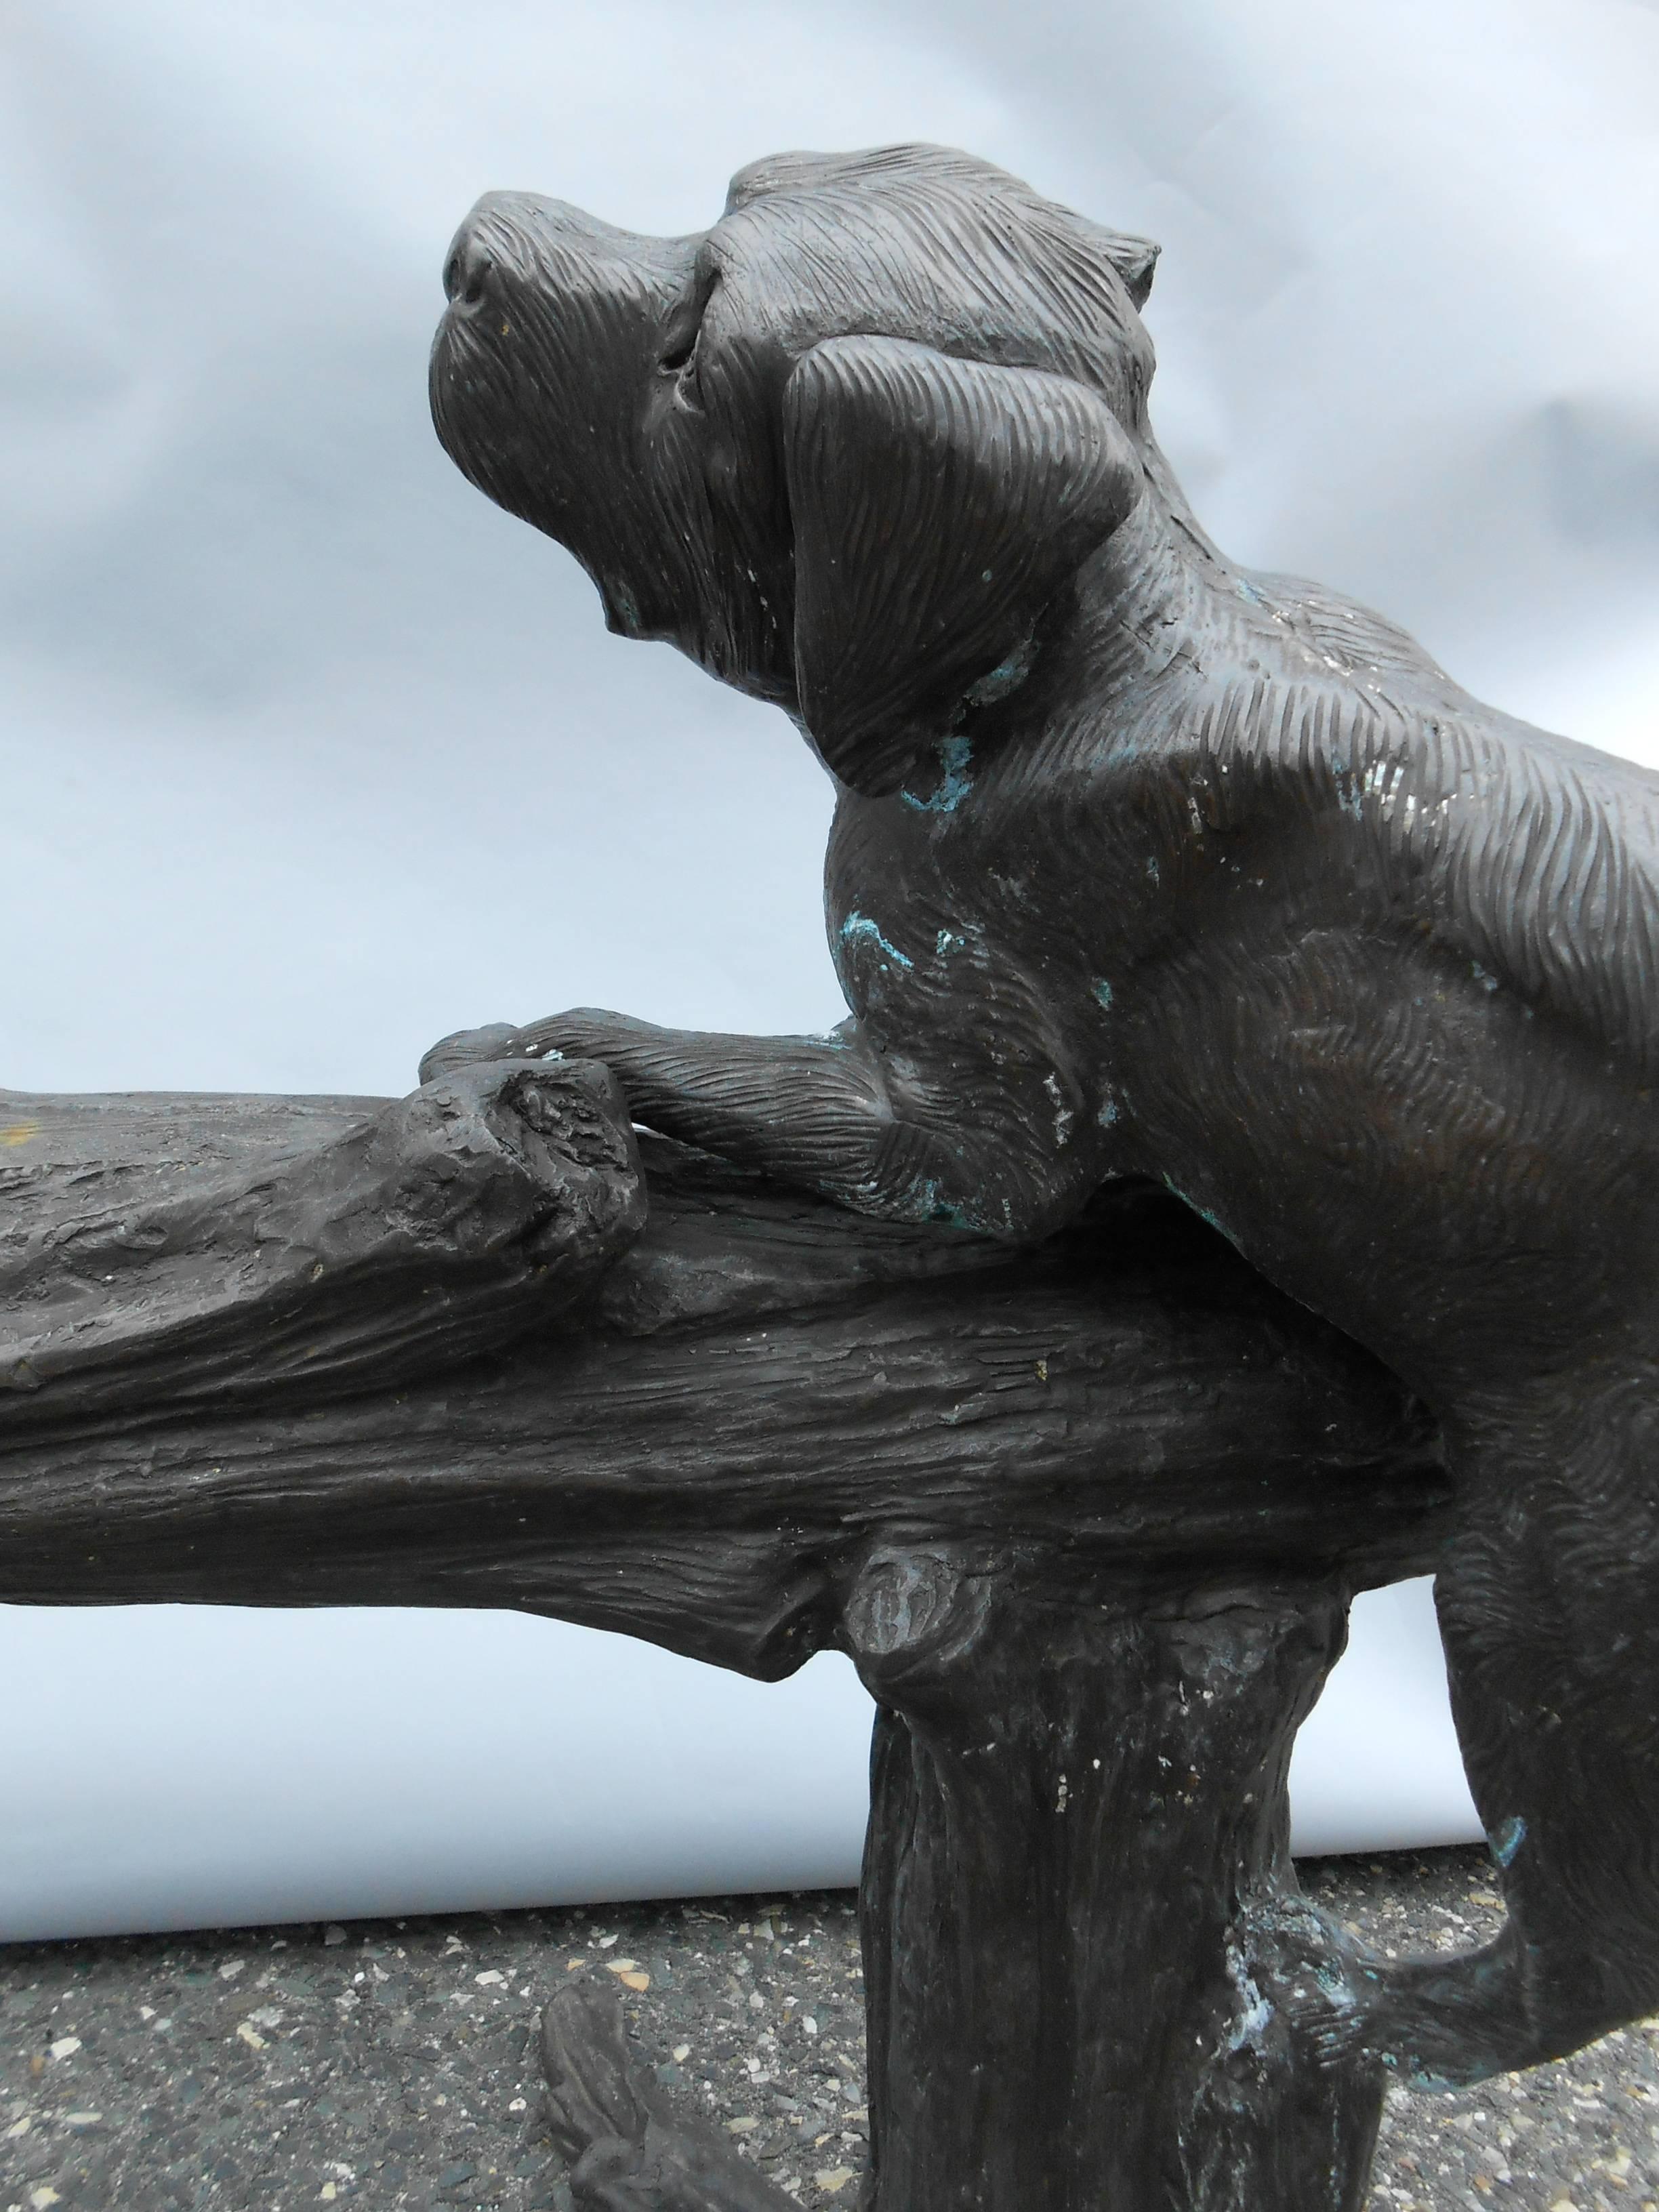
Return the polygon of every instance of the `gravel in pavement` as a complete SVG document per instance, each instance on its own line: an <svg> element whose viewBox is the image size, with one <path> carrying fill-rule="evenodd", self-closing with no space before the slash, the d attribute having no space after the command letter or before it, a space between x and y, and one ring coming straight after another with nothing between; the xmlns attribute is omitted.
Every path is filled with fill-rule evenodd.
<svg viewBox="0 0 1659 2212"><path fill-rule="evenodd" d="M25 1944L0 1948L0 2212L276 2212L349 2201L356 2212L487 2206L507 2212L568 2212L569 2191L544 2127L534 2033L538 2003L570 1973L611 1973L623 1991L631 2027L662 2081L702 2103L803 2207L852 2205L866 2154L861 1977L851 1893L830 1893ZM1659 2022L1610 2038L1571 2060L1453 2095L1390 2092L1371 2199L1376 2212L1659 2212ZM1486 1936L1498 1919L1489 1862L1476 1850L1304 1863L1303 1879L1320 1902L1386 1952L1455 1948Z"/></svg>

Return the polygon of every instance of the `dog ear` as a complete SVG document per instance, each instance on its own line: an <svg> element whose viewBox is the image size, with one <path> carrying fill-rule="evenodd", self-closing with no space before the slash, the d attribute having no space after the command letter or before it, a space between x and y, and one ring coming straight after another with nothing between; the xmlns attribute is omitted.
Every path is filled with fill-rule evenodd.
<svg viewBox="0 0 1659 2212"><path fill-rule="evenodd" d="M1127 514L1142 485L1140 457L1104 401L1086 387L1056 374L961 360L903 340L854 337L823 342L800 359L785 391L784 445L795 556L794 659L800 717L831 772L868 796L896 792L926 752L957 723L967 702L1013 688L1038 615L1060 584Z"/></svg>

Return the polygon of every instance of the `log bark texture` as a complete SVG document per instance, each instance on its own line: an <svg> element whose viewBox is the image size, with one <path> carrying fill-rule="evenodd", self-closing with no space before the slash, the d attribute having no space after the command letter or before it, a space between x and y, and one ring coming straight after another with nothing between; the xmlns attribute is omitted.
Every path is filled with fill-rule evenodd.
<svg viewBox="0 0 1659 2212"><path fill-rule="evenodd" d="M245 1403L292 1389L311 1399L389 1383L502 1342L582 1295L638 1232L647 1212L635 1145L614 1078L597 1063L523 1062L461 1069L401 1101L139 1095L37 1097L0 1092L0 1438L33 1430L58 1432L100 1411Z"/></svg>
<svg viewBox="0 0 1659 2212"><path fill-rule="evenodd" d="M508 1606L623 1631L769 1679L827 1645L848 1650L879 1702L865 1897L877 2212L1336 2210L1359 2204L1380 2092L1375 2068L1316 2066L1295 2031L1297 1983L1340 1987L1341 1942L1298 1896L1285 1848L1285 1774L1293 1735L1337 1652L1353 1590L1434 1568L1450 1516L1437 1440L1421 1411L1375 1361L1263 1283L1214 1231L1158 1190L1109 1188L1070 1231L1024 1252L952 1231L867 1221L629 1127L602 1070L476 1068L394 1106L370 1101L8 1101L15 1231L0 1263L17 1349L0 1416L0 1599L70 1603L147 1601ZM735 2151L695 2131L670 2155L661 2096L625 2097L611 2060L574 2063L580 2018L549 2027L584 2201L592 2207L751 2207L767 2192Z"/></svg>

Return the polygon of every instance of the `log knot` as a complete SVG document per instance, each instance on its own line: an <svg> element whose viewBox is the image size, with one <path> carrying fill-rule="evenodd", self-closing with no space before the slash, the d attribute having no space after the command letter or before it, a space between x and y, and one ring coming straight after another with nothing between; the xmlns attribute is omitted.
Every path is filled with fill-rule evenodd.
<svg viewBox="0 0 1659 2212"><path fill-rule="evenodd" d="M995 1609L993 1562L982 1545L939 1542L911 1546L878 1544L866 1551L842 1609L845 1645L872 1694L885 1704L903 1705L907 1696L947 1676L969 1658L985 1638Z"/></svg>

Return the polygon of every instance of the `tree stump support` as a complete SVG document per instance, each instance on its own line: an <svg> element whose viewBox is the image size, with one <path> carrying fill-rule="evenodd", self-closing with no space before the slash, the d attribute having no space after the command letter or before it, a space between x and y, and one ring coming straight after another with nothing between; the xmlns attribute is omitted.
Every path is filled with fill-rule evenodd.
<svg viewBox="0 0 1659 2212"><path fill-rule="evenodd" d="M935 1553L881 1562L877 1587L857 1615L863 1673L881 1698L862 1903L871 2020L871 2107L880 2207L1191 2208L1344 2212L1362 2203L1382 2093L1374 2064L1324 2073L1305 2063L1279 1998L1294 1978L1322 1971L1331 1936L1298 1893L1289 1859L1285 1779L1291 1740L1343 1644L1347 1594L1329 1577L1099 1577L1083 1588L1052 1558L1019 1576Z"/></svg>

